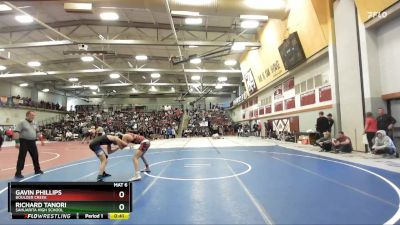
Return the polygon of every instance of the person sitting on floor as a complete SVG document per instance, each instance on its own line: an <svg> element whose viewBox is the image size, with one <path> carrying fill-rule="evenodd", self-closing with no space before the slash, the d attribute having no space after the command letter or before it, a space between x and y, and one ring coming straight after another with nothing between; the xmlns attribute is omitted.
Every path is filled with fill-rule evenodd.
<svg viewBox="0 0 400 225"><path fill-rule="evenodd" d="M326 151L327 152L331 151L332 149L332 140L331 135L329 131L327 131L323 133L323 137L319 139L316 141L316 145L320 147L321 148L320 152Z"/></svg>
<svg viewBox="0 0 400 225"><path fill-rule="evenodd" d="M394 155L396 152L396 148L393 142L390 138L390 137L386 135L386 131L382 130L378 130L376 133L376 138L375 136L374 144L372 147L372 152L375 154L383 154L386 156L387 154L392 155Z"/></svg>
<svg viewBox="0 0 400 225"><path fill-rule="evenodd" d="M352 147L352 143L350 138L346 136L345 135L343 131L340 131L339 130L337 139L333 139L332 144L334 145L335 153L343 152L346 153L351 153L353 149Z"/></svg>

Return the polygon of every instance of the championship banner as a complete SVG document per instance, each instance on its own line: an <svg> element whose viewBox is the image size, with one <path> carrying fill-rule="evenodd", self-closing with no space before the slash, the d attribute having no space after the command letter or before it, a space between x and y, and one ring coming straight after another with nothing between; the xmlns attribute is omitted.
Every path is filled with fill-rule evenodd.
<svg viewBox="0 0 400 225"><path fill-rule="evenodd" d="M289 79L284 82L283 83L283 91L285 92L294 88L294 79L293 77Z"/></svg>
<svg viewBox="0 0 400 225"><path fill-rule="evenodd" d="M252 69L248 70L248 72L244 74L244 78L246 86L247 89L250 95L256 92L257 91L257 87L252 71L250 70Z"/></svg>
<svg viewBox="0 0 400 225"><path fill-rule="evenodd" d="M265 110L263 106L262 108L259 108L259 114L260 116L265 114L265 112L264 114Z"/></svg>
<svg viewBox="0 0 400 225"><path fill-rule="evenodd" d="M276 100L280 99L284 97L283 95L283 91L282 84L279 85L274 88L274 99Z"/></svg>
<svg viewBox="0 0 400 225"><path fill-rule="evenodd" d="M291 109L295 108L295 97L291 97L293 98L286 99L285 102L285 109Z"/></svg>
<svg viewBox="0 0 400 225"><path fill-rule="evenodd" d="M300 99L300 104L301 106L305 106L313 104L315 104L316 101L315 96L315 92L314 90L303 94L301 94Z"/></svg>
<svg viewBox="0 0 400 225"><path fill-rule="evenodd" d="M319 90L319 101L322 102L328 101L332 100L332 96L331 87L329 84L329 86L321 87Z"/></svg>
<svg viewBox="0 0 400 225"><path fill-rule="evenodd" d="M270 105L266 106L265 107L265 114L273 113L272 112L272 106Z"/></svg>
<svg viewBox="0 0 400 225"><path fill-rule="evenodd" d="M253 115L256 119L258 116L258 109L255 109Z"/></svg>
<svg viewBox="0 0 400 225"><path fill-rule="evenodd" d="M275 109L274 107L275 110L273 111L278 112L283 110L283 103L281 100L280 102L276 102L275 105Z"/></svg>

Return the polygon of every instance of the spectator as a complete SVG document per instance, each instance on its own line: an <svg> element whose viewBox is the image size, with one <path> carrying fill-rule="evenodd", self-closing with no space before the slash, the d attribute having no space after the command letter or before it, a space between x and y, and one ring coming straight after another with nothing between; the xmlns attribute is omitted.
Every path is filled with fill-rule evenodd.
<svg viewBox="0 0 400 225"><path fill-rule="evenodd" d="M371 112L367 112L366 114L365 125L364 131L367 137L368 143L368 148L367 148L365 149L365 153L368 153L368 149L371 151L372 151L373 142L372 141L374 138L377 131L377 122L372 113Z"/></svg>
<svg viewBox="0 0 400 225"><path fill-rule="evenodd" d="M172 138L176 138L176 132L175 128L172 128L171 130Z"/></svg>
<svg viewBox="0 0 400 225"><path fill-rule="evenodd" d="M65 135L65 139L66 141L70 141L73 140L73 136L72 132L68 130Z"/></svg>
<svg viewBox="0 0 400 225"><path fill-rule="evenodd" d="M326 151L327 152L331 151L332 149L332 140L331 135L329 131L327 131L323 133L324 136L316 141L316 145L320 147L321 148L320 152Z"/></svg>
<svg viewBox="0 0 400 225"><path fill-rule="evenodd" d="M1 150L4 139L3 140L4 133L3 129L4 128L0 127L0 150Z"/></svg>
<svg viewBox="0 0 400 225"><path fill-rule="evenodd" d="M373 146L372 145L372 150L374 154L384 154L385 157L387 154L393 156L395 153L396 152L396 148L392 140L387 136L385 131L383 130L378 130L376 133L375 142Z"/></svg>
<svg viewBox="0 0 400 225"><path fill-rule="evenodd" d="M5 131L5 135L7 136L7 141L11 141L14 133L11 126L10 128L9 126L8 130Z"/></svg>
<svg viewBox="0 0 400 225"><path fill-rule="evenodd" d="M324 112L320 111L322 112L319 112L319 117L317 118L316 125L316 129L318 138L322 137L322 136L325 131L329 131L329 119L324 116Z"/></svg>
<svg viewBox="0 0 400 225"><path fill-rule="evenodd" d="M343 152L346 153L351 153L353 149L352 147L352 143L350 138L346 136L345 136L343 131L340 131L339 130L337 139L333 139L332 144L335 146L333 146L335 149L335 153Z"/></svg>
<svg viewBox="0 0 400 225"><path fill-rule="evenodd" d="M331 113L327 114L327 116L329 127L328 131L331 133L332 133L332 127L334 126L334 122L333 117Z"/></svg>
<svg viewBox="0 0 400 225"><path fill-rule="evenodd" d="M383 108L379 108L378 111L378 115L380 115L376 118L377 122L377 129L380 130L384 130L389 137L393 140L393 128L396 121L393 117L387 114L385 114L385 112Z"/></svg>

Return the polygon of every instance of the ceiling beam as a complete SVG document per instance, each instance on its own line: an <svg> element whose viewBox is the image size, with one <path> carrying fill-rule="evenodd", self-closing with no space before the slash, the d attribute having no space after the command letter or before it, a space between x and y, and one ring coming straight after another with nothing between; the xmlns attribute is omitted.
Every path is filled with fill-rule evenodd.
<svg viewBox="0 0 400 225"><path fill-rule="evenodd" d="M76 70L54 71L39 72L19 73L11 73L0 75L0 79L5 78L25 77L34 76L58 75L63 75L80 74L97 73L107 75L111 72L143 72L152 73L150 72L169 73L179 74L188 73L211 73L232 74L241 75L241 70L213 69L184 69L186 70L178 69L169 69L147 68L114 68L112 69L94 69Z"/></svg>
<svg viewBox="0 0 400 225"><path fill-rule="evenodd" d="M132 84L126 83L117 83L113 84L101 84L96 86L103 87L120 87L139 86L186 86L186 83L136 83ZM58 86L55 88L62 89L77 89L88 88L88 85L72 85L70 86ZM223 84L224 87L237 87L241 84ZM214 84L207 83L209 84L202 84L202 86L210 87L214 87L218 84L212 83ZM199 83L187 83L191 86L197 85Z"/></svg>
<svg viewBox="0 0 400 225"><path fill-rule="evenodd" d="M22 43L4 44L0 44L0 48L5 49L29 48L40 47L46 47L59 46L70 45L79 43L80 44L103 45L119 45L142 46L181 46L185 47L189 46L210 47L218 47L231 46L233 42L219 41L178 41L180 42L172 41L164 41L142 40L100 40L95 39L91 40L76 40L72 41L68 40L52 41L46 41L30 42ZM258 42L235 42L246 46L249 48L258 48L262 45Z"/></svg>
<svg viewBox="0 0 400 225"><path fill-rule="evenodd" d="M156 23L158 24L141 22L121 21L110 21L94 20L84 19L82 20L61 21L57 22L47 23L47 25L53 28L61 28L66 27L86 25L103 26L117 27L140 28L155 29L170 30L171 28L170 23ZM184 31L216 32L225 33L239 33L245 30L239 27L234 27L202 26L195 26L181 25L176 27L177 32L181 30ZM31 31L41 29L47 29L39 24L34 24L27 26L14 26L4 27L0 28L0 33L20 32L25 31ZM250 30L245 32L248 34L254 34L257 32L254 30Z"/></svg>
<svg viewBox="0 0 400 225"><path fill-rule="evenodd" d="M41 64L45 66L48 65L60 64L73 63L82 62L80 58L66 58L64 59L58 59L43 61L41 61ZM135 62L134 56L129 54L119 54L115 55L104 55L105 60L125 59L131 60ZM147 62L148 61L168 61L170 57L162 56L148 56ZM204 58L206 59L202 59L203 62L214 63L223 63L223 60L214 59L210 59ZM13 66L17 66L16 64L12 64L7 66L8 68L12 68Z"/></svg>

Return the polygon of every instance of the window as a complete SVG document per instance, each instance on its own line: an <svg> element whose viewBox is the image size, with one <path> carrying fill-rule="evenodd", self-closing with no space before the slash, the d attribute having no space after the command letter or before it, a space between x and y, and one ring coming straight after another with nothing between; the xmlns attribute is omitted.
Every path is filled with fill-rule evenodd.
<svg viewBox="0 0 400 225"><path fill-rule="evenodd" d="M295 85L295 94L297 95L301 93L300 88L300 84L296 84L298 85Z"/></svg>
<svg viewBox="0 0 400 225"><path fill-rule="evenodd" d="M322 75L320 74L314 77L315 88L316 87L322 86Z"/></svg>
<svg viewBox="0 0 400 225"><path fill-rule="evenodd" d="M311 78L307 80L307 90L313 90L314 88L314 78Z"/></svg>
<svg viewBox="0 0 400 225"><path fill-rule="evenodd" d="M307 91L307 86L306 81L304 81L299 85L301 85L300 90L301 88L301 92L303 92Z"/></svg>

